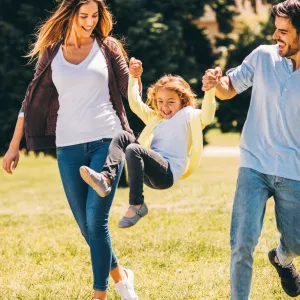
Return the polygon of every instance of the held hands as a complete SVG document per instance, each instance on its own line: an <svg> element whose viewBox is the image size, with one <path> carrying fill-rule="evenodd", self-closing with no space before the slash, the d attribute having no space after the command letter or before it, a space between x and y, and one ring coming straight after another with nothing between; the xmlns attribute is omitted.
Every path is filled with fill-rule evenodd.
<svg viewBox="0 0 300 300"><path fill-rule="evenodd" d="M15 148L9 148L4 157L2 162L2 166L5 171L9 174L12 174L12 171L13 169L14 171L18 164L20 154L19 153L19 148L13 149ZM13 162L13 166L12 164Z"/></svg>
<svg viewBox="0 0 300 300"><path fill-rule="evenodd" d="M208 91L213 88L217 86L222 76L222 71L220 67L216 67L215 69L210 69L206 70L205 74L202 78L202 84L203 82L202 90L204 91Z"/></svg>
<svg viewBox="0 0 300 300"><path fill-rule="evenodd" d="M133 57L130 59L129 66L129 70L130 74L132 77L137 78L141 76L143 72L142 63L141 61Z"/></svg>

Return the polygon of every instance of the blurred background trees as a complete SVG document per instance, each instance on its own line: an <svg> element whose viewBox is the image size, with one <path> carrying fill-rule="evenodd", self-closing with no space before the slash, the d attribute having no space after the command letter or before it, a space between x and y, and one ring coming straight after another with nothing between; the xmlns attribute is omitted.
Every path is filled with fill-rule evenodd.
<svg viewBox="0 0 300 300"><path fill-rule="evenodd" d="M242 26L237 36L232 35L233 29L233 18L238 15L236 0L174 0L170 1L152 0L106 0L115 17L116 23L114 27L113 34L120 37L124 36L129 54L142 60L144 69L143 80L145 97L147 87L165 73L171 73L180 75L186 79L198 95L202 98L201 85L201 79L205 70L220 62L221 54L227 53L224 61L228 61L224 69L239 65L245 56L251 52L257 45L271 42L271 34L273 30L273 21L256 25L256 30L246 26ZM1 57L0 68L1 87L0 92L0 155L4 154L8 146L14 129L15 123L26 88L33 75L33 65L27 65L27 59L23 57L27 53L29 44L33 39L33 35L36 25L47 17L57 4L54 0L26 0L20 1L2 0L0 10L0 53ZM222 131L241 131L247 112L250 97L249 92L238 96L235 100L221 102L217 114L217 120ZM209 32L199 26L199 19L204 16L207 5L214 12L220 33L214 44L209 37ZM130 123L135 132L139 132L143 126L127 107L128 114ZM257 11L256 0L251 0L252 5ZM268 3L274 3L279 1L272 0Z"/></svg>
<svg viewBox="0 0 300 300"><path fill-rule="evenodd" d="M262 22L251 24L243 24L239 30L238 36L230 46L229 44L228 54L224 71L241 64L244 58L260 45L265 44L273 44L272 37L275 28L273 19L269 17L267 22ZM228 132L230 131L241 132L246 119L250 101L252 88L249 88L248 90L228 101L220 101L216 116L217 114L218 123L222 132ZM281 0L268 0L262 2L274 5L283 1ZM257 10L256 1L252 1L253 8Z"/></svg>

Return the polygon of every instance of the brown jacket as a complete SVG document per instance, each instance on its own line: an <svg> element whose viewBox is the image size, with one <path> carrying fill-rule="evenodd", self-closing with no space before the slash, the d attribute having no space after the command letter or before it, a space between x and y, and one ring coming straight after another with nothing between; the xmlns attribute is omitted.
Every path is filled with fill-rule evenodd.
<svg viewBox="0 0 300 300"><path fill-rule="evenodd" d="M26 142L28 148L33 150L38 149L50 148L55 147L55 136L57 117L57 112L59 108L58 94L52 80L52 76L51 63L53 59L58 51L60 44L56 44L47 48L44 54L39 60L37 64L35 73L32 81L27 88L26 95L21 108L20 112L24 112L24 121ZM128 67L119 47L112 39L108 38L103 42L97 38L97 41L105 57L108 69L108 83L110 96L110 100L114 108L124 130L132 133L126 115L124 107L122 102L121 93L127 97L128 81L129 72Z"/></svg>

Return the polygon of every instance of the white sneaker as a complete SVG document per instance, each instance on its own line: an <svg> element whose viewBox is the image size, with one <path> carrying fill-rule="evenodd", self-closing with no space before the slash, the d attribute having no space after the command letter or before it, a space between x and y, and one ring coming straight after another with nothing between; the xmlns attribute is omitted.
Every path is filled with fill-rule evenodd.
<svg viewBox="0 0 300 300"><path fill-rule="evenodd" d="M136 294L134 290L134 275L133 271L129 270L130 269L123 268L125 272L126 274L127 272L127 279L126 279L115 284L115 287L121 297L121 300L138 300L138 296Z"/></svg>

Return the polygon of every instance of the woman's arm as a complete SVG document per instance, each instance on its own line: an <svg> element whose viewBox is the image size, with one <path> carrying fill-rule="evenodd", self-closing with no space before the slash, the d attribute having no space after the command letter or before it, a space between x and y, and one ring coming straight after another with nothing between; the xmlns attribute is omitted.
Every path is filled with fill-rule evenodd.
<svg viewBox="0 0 300 300"><path fill-rule="evenodd" d="M216 106L215 96L216 90L217 89L213 88L205 92L204 99L202 103L202 105L200 117L201 121L202 129L204 128L212 122L215 116Z"/></svg>
<svg viewBox="0 0 300 300"><path fill-rule="evenodd" d="M41 57L40 56L35 66L35 71L33 79L28 86L26 92L24 99L22 103L21 108L19 113L19 117L24 117L24 113L26 104L28 100L28 95L29 97L30 90L33 84L33 82L41 73L45 68L49 61L49 54L50 48L51 47L47 48Z"/></svg>
<svg viewBox="0 0 300 300"><path fill-rule="evenodd" d="M19 151L20 143L24 134L24 111L27 104L28 98L30 91L32 85L35 78L39 76L46 66L49 60L49 49L46 49L42 56L38 60L36 64L35 69L34 77L30 84L29 84L26 92L25 97L22 103L18 118L16 124L14 132L9 148L4 157L2 163L3 168L7 173L12 174L12 170L13 170L17 167L19 159Z"/></svg>
<svg viewBox="0 0 300 300"><path fill-rule="evenodd" d="M118 46L116 42L111 39L108 40L108 45L111 50L112 59L111 62L118 87L121 93L127 98L128 98L128 85L129 71L127 63L123 54L119 46Z"/></svg>
<svg viewBox="0 0 300 300"><path fill-rule="evenodd" d="M152 117L156 115L155 111L152 109L142 101L139 91L139 79L135 78L130 75L129 77L128 90L128 97L130 109L146 124Z"/></svg>
<svg viewBox="0 0 300 300"><path fill-rule="evenodd" d="M14 133L9 148L4 157L2 162L2 166L3 168L7 173L12 174L12 170L13 170L17 167L19 159L19 149L20 143L24 133L24 118L22 117L18 117Z"/></svg>

